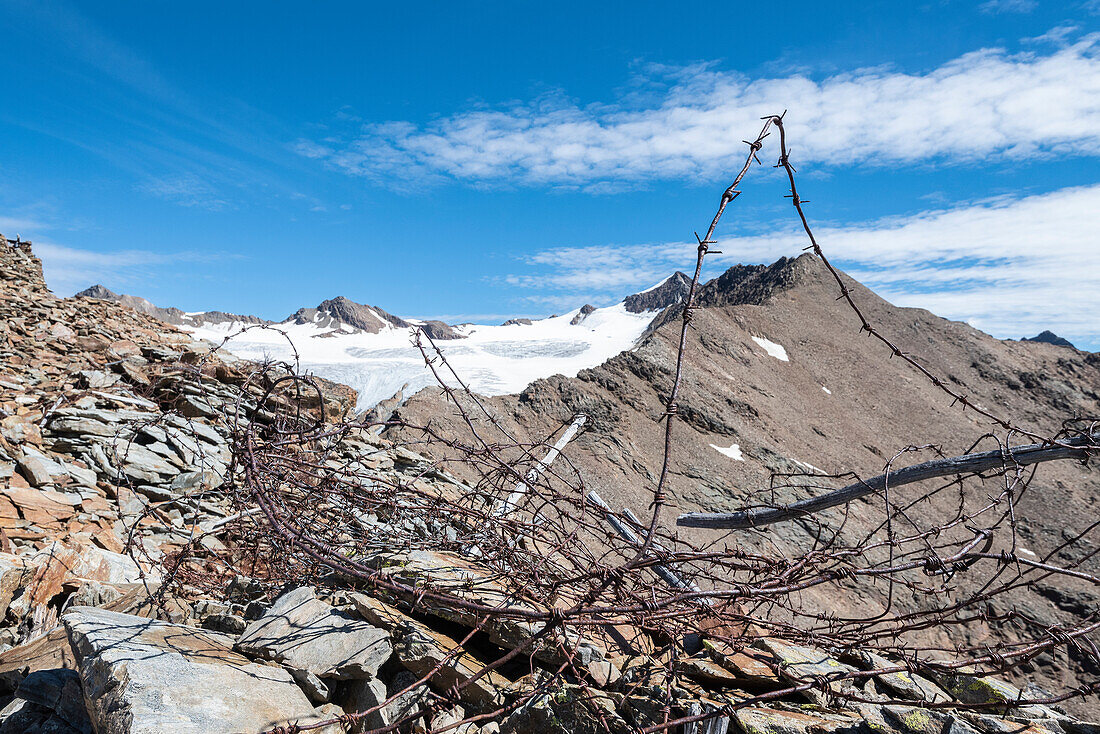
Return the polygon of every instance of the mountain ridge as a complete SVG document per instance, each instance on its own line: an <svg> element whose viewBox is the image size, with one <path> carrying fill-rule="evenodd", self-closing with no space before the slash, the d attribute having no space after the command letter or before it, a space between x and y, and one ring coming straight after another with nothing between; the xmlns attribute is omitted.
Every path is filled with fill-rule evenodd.
<svg viewBox="0 0 1100 734"><path fill-rule="evenodd" d="M891 461L898 467L927 458L967 453L990 428L989 421L952 403L950 397L879 343L862 335L860 321L837 296L838 286L820 261L808 255L763 266L736 266L701 287L699 308L693 314L677 411L683 424L674 434L667 496L670 507L661 526L694 544L717 542L720 532L670 527L677 512L720 512L793 501L836 485L825 474L876 475ZM589 416L585 432L570 444L570 467L614 509L626 507L645 517L662 465L667 396L674 376L681 308L664 309L636 347L574 376L538 379L518 394L479 398L493 422L472 405L476 429L484 436L508 435L536 443L554 435L579 412ZM1063 418L1100 414L1100 355L1073 351L1051 344L997 339L961 322L943 319L923 309L896 307L842 272L841 277L867 318L905 351L975 403L1045 436L1059 431ZM1100 505L1100 473L1090 465L1066 464L1042 466L1031 489L1020 498L1019 544L1041 557L1083 527ZM731 537L748 551L778 548L795 556L816 543L815 521L851 540L879 523L881 498L817 516ZM998 614L1015 605L1047 624L1058 624L1093 596L1087 584L1059 584L1058 594L1044 586L999 600ZM828 590L807 589L804 599L822 612L859 615L883 600L882 590L851 581ZM395 418L416 426L433 415L433 429L448 440L461 440L465 430L444 407L439 389L421 390L397 409ZM913 509L914 522L928 523L954 511L945 498ZM921 598L894 592L897 609L917 609ZM955 635L993 635L988 625L977 623ZM1074 668L1074 681L1090 680L1090 669ZM790 474L814 475L801 483L783 479ZM1036 675L1063 676L1052 667ZM1064 507L1081 508L1067 518Z"/></svg>
<svg viewBox="0 0 1100 734"><path fill-rule="evenodd" d="M260 322L272 329L247 329L253 325L228 318L203 323L200 316L177 319L178 312L159 309L142 299L119 296L104 289L93 289L85 294L108 295L154 316L165 313L197 336L217 344L229 339L228 348L239 356L259 360L271 358L298 363L301 368L350 385L360 393L360 409L366 410L402 391L405 396L436 381L421 352L413 345L411 330L414 326L445 351L475 389L492 394L520 391L534 379L557 373L573 375L580 369L593 366L626 349L630 349L661 308L681 301L687 279L682 273L670 276L634 301L635 309L646 305L652 309L633 312L626 306L630 296L614 306L596 308L588 304L564 315L535 320L511 318L502 325L466 324L455 326L439 321L401 318L375 306L359 304L346 297L327 299L314 308L302 308L280 323Z"/></svg>
<svg viewBox="0 0 1100 734"><path fill-rule="evenodd" d="M115 302L139 312L149 315L176 326L193 326L200 323L226 323L237 322L247 324L272 323L260 318L249 315L232 314L220 311L209 311L188 313L174 307L160 307L141 297L116 293L100 284L96 284L73 295L73 298L90 298Z"/></svg>
<svg viewBox="0 0 1100 734"><path fill-rule="evenodd" d="M99 283L74 294L73 298L95 298L112 301L175 325L196 326L205 322L219 324L237 321L247 324L313 324L337 330L344 326L367 333L376 333L388 327L401 328L421 326L432 339L459 339L465 336L457 327L469 324L449 324L440 320L405 319L376 306L357 302L343 295L323 300L316 307L302 307L280 322L272 321L255 316L235 314L219 311L185 312L175 307L161 307L142 297L116 293ZM690 278L680 271L676 271L656 285L644 291L626 296L622 302L629 313L643 313L662 309L682 301L690 284ZM576 317L578 324L597 308L585 303ZM503 325L530 324L534 319L520 317L506 320Z"/></svg>

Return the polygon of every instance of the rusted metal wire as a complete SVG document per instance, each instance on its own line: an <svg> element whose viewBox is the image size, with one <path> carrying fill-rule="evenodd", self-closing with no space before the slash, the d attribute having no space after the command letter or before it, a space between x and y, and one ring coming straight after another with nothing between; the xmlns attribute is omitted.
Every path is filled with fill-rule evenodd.
<svg viewBox="0 0 1100 734"><path fill-rule="evenodd" d="M1042 556L1023 558L1016 541L1018 503L1030 488L1036 457L1083 458L1097 447L1092 424L1046 437L980 408L898 347L869 321L811 232L797 189L782 115L768 116L703 236L697 236L696 265L682 308L675 368L665 400L663 453L647 519L595 502L563 439L587 428L578 417L540 442L521 440L504 428L484 401L470 391L429 335L417 330L413 337L464 433L446 435L430 423L331 421L320 386L291 365L258 364L240 376L238 397L221 415L233 441L225 488L234 513L205 531L217 534L218 545L205 544L206 534L188 530L165 565L167 583L219 590L234 573L244 573L274 592L294 583L362 590L417 614L444 613L465 632L452 656L504 624L524 631L495 653L473 677L437 694L435 701L378 731L394 731L457 701L462 691L493 670L522 681L505 703L474 710L459 724L495 721L566 685L589 692L600 685L578 651L589 644L648 659L633 672L625 690L644 690L662 705L660 721L636 725L641 732L664 731L734 714L740 709L817 692L854 705L867 699L861 685L876 676L895 672L941 678L965 669L972 675L1007 674L1062 648L1098 665L1100 656L1091 638L1100 628L1095 612L1053 628L995 601L1053 578L1100 586L1095 566L1097 522ZM773 130L779 130L779 163L789 179L791 198L815 255L827 266L864 333L869 333L963 407L976 411L1002 431L996 451L902 468L793 505L750 510L709 526L747 528L796 517L801 525L797 543L783 547L759 533L692 544L664 523L686 353L704 265L716 228ZM819 648L842 660L876 653L888 662L802 678L778 669L775 686L692 711L678 696L686 679L678 666L690 639L705 639L739 653L771 639ZM1097 691L1100 681L1087 679L1072 690L992 704L877 696L876 703L983 711L1051 704ZM876 591L883 607L842 613L811 596L822 589ZM403 571L391 561L427 553L441 567ZM345 716L340 723L362 722L365 717L433 676L431 671L369 712ZM395 447L371 438L377 428L400 429L404 444ZM923 483L917 495L901 500L889 490L910 481ZM966 631L979 625L994 642L969 643ZM850 501L868 494L884 501L855 510ZM134 523L132 548L141 549L142 522ZM200 364L186 377L202 389L203 369ZM1036 445L1009 447L1017 436L1029 436ZM151 509L143 519L165 521ZM898 456L926 449L907 446ZM334 722L298 727L303 732ZM833 514L808 515L832 506Z"/></svg>

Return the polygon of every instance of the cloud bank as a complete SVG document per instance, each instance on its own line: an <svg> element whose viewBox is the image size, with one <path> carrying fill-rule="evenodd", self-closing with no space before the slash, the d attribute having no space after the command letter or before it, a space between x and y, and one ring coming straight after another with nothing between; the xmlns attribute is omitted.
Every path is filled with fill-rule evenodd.
<svg viewBox="0 0 1100 734"><path fill-rule="evenodd" d="M415 180L456 180L478 184L556 185L597 190L661 179L687 180L724 171L746 151L741 139L756 132L760 116L788 109L789 128L799 162L823 165L877 165L1031 157L1044 154L1093 155L1100 153L1100 35L1091 35L1049 52L1009 53L1002 49L976 50L920 75L871 68L815 80L802 75L754 79L704 66L654 70L648 94L627 95L613 103L581 106L560 97L547 97L502 108L467 111L422 126L400 121L365 126L356 139L299 140L297 152L348 173L397 187Z"/></svg>
<svg viewBox="0 0 1100 734"><path fill-rule="evenodd" d="M1100 351L1100 239L1096 226L1096 212L1100 211L1100 185L1064 189L1028 197L1004 197L911 215L840 226L814 228L828 257L896 305L923 307L948 318L963 320L1002 339L1029 336L1049 327L1084 348ZM566 247L542 251L526 259L530 271L510 276L505 281L512 286L557 289L576 302L621 297L623 293L650 285L676 269L686 269L694 264L694 242L617 246ZM793 229L763 235L721 238L715 248L724 253L708 259L710 276L736 263L769 263L781 257L798 255L806 243L802 233Z"/></svg>

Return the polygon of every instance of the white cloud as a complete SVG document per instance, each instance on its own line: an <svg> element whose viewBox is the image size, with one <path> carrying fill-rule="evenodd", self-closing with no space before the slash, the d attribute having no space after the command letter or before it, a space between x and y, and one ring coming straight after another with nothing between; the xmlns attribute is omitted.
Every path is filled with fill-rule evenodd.
<svg viewBox="0 0 1100 734"><path fill-rule="evenodd" d="M548 184L604 189L610 184L715 175L745 156L743 138L756 132L760 116L788 109L789 130L799 161L821 165L890 164L924 161L975 161L991 157L1020 158L1044 154L1097 155L1100 151L1100 35L1091 35L1050 52L1009 53L1002 49L986 49L967 54L923 74L869 68L816 80L801 75L754 79L702 65L680 70L658 69L652 83L664 86L657 103L627 96L611 104L582 106L556 95L506 107L468 111L422 126L403 121L364 126L365 133L353 140L300 141L298 151L344 171L400 188L416 180L451 178L476 183Z"/></svg>
<svg viewBox="0 0 1100 734"><path fill-rule="evenodd" d="M1032 335L1048 328L1085 348L1100 349L1100 237L1096 225L1096 212L1100 211L1100 184L1025 197L1004 197L943 209L849 225L814 228L827 255L855 277L898 305L926 308L942 316L966 321L996 336L1016 338ZM648 285L676 268L685 269L694 263L694 242L622 246L562 247L538 253L526 261L538 273L512 276L510 284L559 289L573 294L574 302L621 294ZM802 233L792 228L763 235L721 238L715 248L723 253L708 260L710 276L737 262L760 263L800 254L806 242Z"/></svg>

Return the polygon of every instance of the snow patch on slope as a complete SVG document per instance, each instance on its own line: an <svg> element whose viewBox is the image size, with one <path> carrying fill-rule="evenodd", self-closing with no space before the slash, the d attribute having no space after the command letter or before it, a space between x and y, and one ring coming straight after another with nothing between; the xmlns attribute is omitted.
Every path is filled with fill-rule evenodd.
<svg viewBox="0 0 1100 734"><path fill-rule="evenodd" d="M537 379L559 374L572 378L582 369L593 367L633 347L654 316L654 312L631 313L621 304L593 311L578 325L569 324L579 309L560 316L535 321L530 325L464 325L457 328L466 338L436 342L461 378L476 392L489 395L517 393ZM311 323L301 324L286 322L274 326L286 336L272 329L253 329L242 332L243 323L203 324L191 330L195 337L218 343L228 335L235 335L226 348L237 356L254 360L271 359L293 361L294 354L287 337L300 354L300 370L349 385L359 392L358 409L366 409L395 394L407 382L406 396L436 382L411 338L412 330L388 325L378 333L343 333ZM328 338L315 338L327 333Z"/></svg>
<svg viewBox="0 0 1100 734"><path fill-rule="evenodd" d="M751 336L752 340L757 344L764 349L767 354L781 361L789 362L789 358L785 349L782 345L776 343L764 338L755 336Z"/></svg>
<svg viewBox="0 0 1100 734"><path fill-rule="evenodd" d="M732 459L739 461L745 461L743 454L738 444L735 443L726 448L713 444L708 444L713 448L720 453Z"/></svg>

